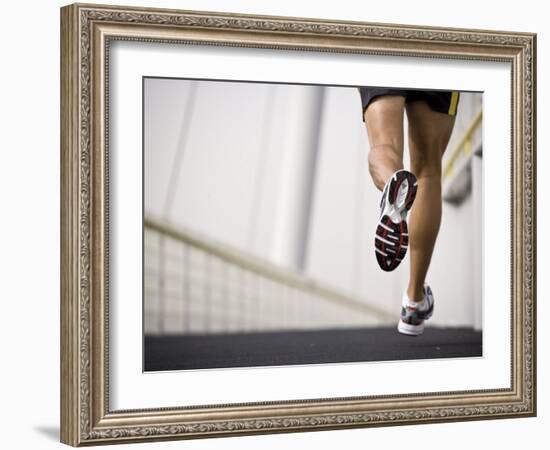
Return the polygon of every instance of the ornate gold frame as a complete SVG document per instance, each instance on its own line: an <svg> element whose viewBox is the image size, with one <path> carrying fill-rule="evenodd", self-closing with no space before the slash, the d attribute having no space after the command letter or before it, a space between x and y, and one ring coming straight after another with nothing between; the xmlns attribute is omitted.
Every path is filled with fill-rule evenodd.
<svg viewBox="0 0 550 450"><path fill-rule="evenodd" d="M528 416L536 415L536 213L535 130L536 38L535 34L319 20L74 4L61 9L61 441L73 446L155 440L298 431ZM109 409L108 382L108 247L107 146L106 65L110 41L115 39L337 52L504 61L511 63L512 71L512 187L512 359L512 386L508 389L298 401L151 410L113 411Z"/></svg>

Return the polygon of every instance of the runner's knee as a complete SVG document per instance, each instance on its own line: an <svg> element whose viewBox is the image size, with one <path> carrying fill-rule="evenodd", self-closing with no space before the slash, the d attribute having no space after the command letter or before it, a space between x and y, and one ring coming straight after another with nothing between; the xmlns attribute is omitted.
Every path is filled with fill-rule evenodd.
<svg viewBox="0 0 550 450"><path fill-rule="evenodd" d="M445 150L445 144L437 141L437 139L425 139L419 140L409 139L409 147L411 158L411 169L417 178L424 178L430 176L437 176L441 177L441 160L443 157L443 153Z"/></svg>
<svg viewBox="0 0 550 450"><path fill-rule="evenodd" d="M417 178L434 177L434 176L441 177L442 169L442 151L433 148L431 149L425 149L422 151L411 151L411 169Z"/></svg>

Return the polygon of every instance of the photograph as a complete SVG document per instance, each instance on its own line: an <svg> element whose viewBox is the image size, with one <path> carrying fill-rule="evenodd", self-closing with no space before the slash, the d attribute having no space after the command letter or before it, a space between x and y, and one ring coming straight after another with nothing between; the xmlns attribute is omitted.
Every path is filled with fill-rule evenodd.
<svg viewBox="0 0 550 450"><path fill-rule="evenodd" d="M73 446L284 433L527 417L536 416L536 33L454 27L436 22L429 26L326 18L278 16L139 7L73 4L60 9L60 388L60 441Z"/></svg>
<svg viewBox="0 0 550 450"><path fill-rule="evenodd" d="M143 307L144 371L152 371L447 358L483 357L482 234L483 176L482 93L369 86L335 86L261 82L143 77Z"/></svg>

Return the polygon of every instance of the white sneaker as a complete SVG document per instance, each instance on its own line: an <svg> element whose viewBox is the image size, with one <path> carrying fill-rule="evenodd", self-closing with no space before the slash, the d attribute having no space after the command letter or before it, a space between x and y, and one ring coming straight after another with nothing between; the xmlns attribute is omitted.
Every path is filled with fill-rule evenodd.
<svg viewBox="0 0 550 450"><path fill-rule="evenodd" d="M408 229L406 220L408 212L412 206L416 195L417 187L417 180L413 173L406 170L399 170L393 174L386 184L382 196L380 206L380 217L375 234L375 254L380 268L385 271L393 271L405 257L408 246Z"/></svg>
<svg viewBox="0 0 550 450"><path fill-rule="evenodd" d="M418 303L410 301L405 291L402 302L401 317L398 326L398 331L403 334L416 336L422 334L424 330L424 322L432 316L434 308L434 300L431 288L426 283L424 286L424 297L423 301Z"/></svg>

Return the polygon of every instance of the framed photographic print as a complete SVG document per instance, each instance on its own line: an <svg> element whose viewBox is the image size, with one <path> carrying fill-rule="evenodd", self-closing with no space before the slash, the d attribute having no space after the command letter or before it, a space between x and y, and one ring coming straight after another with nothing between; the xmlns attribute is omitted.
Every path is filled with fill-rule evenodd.
<svg viewBox="0 0 550 450"><path fill-rule="evenodd" d="M61 441L72 446L145 441L532 416L536 414L536 104L536 35L527 33L439 28L220 13L75 4L61 8Z"/></svg>

